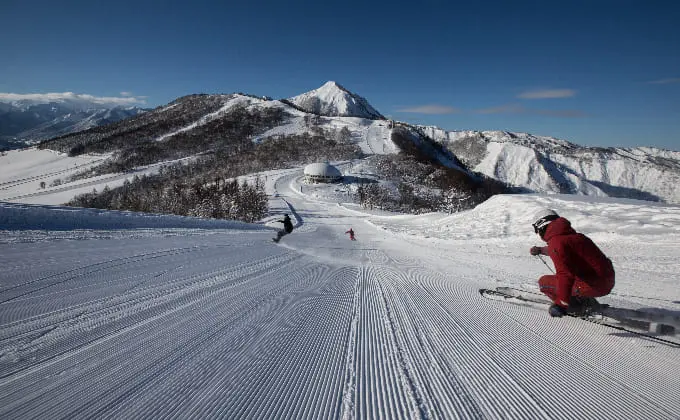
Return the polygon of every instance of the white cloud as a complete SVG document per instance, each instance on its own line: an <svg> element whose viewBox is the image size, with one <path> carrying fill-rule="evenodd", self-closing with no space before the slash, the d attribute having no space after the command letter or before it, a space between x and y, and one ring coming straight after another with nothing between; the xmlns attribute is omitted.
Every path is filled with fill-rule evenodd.
<svg viewBox="0 0 680 420"><path fill-rule="evenodd" d="M534 90L523 92L516 97L523 99L544 99L563 98L572 97L576 95L576 91L571 89L547 89L543 90Z"/></svg>
<svg viewBox="0 0 680 420"><path fill-rule="evenodd" d="M667 79L662 79L646 82L649 84L665 84L680 83L680 78L665 78Z"/></svg>
<svg viewBox="0 0 680 420"><path fill-rule="evenodd" d="M146 104L144 97L124 96L126 97L99 97L87 94L77 94L72 92L54 93L21 94L13 93L4 93L0 92L0 102L29 101L37 103L62 102L86 102L106 106L129 106Z"/></svg>
<svg viewBox="0 0 680 420"><path fill-rule="evenodd" d="M587 114L579 110L562 109L541 109L527 108L520 104L508 104L500 106L477 110L474 112L481 114L518 114L539 115L570 118L573 117L583 117Z"/></svg>
<svg viewBox="0 0 680 420"><path fill-rule="evenodd" d="M459 112L460 111L456 108L448 106L436 105L424 105L420 106L405 108L398 109L397 112L411 113L432 114L450 114Z"/></svg>
<svg viewBox="0 0 680 420"><path fill-rule="evenodd" d="M125 91L121 91L123 92L120 92L120 95L124 97L129 97L133 96L132 92Z"/></svg>

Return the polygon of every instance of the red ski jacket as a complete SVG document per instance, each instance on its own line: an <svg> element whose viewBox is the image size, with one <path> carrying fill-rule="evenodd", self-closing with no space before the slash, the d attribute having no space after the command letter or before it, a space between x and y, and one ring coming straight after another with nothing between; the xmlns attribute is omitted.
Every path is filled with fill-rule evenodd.
<svg viewBox="0 0 680 420"><path fill-rule="evenodd" d="M611 260L595 245L591 239L584 235L575 231L568 220L560 217L549 224L543 237L548 245L543 250L546 255L550 256L555 266L557 279L557 289L556 293L557 301L568 303L572 294L572 287L578 278L597 290L602 290L603 295L609 293L614 283L614 269Z"/></svg>

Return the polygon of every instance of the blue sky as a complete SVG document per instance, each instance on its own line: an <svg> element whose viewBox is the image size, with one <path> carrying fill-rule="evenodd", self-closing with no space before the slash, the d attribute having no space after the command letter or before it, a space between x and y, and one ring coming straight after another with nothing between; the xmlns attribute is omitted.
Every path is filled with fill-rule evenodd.
<svg viewBox="0 0 680 420"><path fill-rule="evenodd" d="M248 1L129 1L99 2L3 0L0 10L0 93L22 94L72 92L97 96L137 98L148 106L159 106L186 94L243 92L283 99L314 89L331 79L367 99L379 112L401 121L437 126L449 130L507 130L559 137L579 144L595 146L656 146L680 151L680 7L677 2L612 0L507 2L494 1L344 2Z"/></svg>

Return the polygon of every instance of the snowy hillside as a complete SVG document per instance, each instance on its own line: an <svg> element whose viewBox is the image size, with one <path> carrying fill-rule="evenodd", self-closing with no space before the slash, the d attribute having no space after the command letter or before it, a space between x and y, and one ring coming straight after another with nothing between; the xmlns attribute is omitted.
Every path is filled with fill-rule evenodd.
<svg viewBox="0 0 680 420"><path fill-rule="evenodd" d="M306 111L315 114L333 117L356 117L370 119L385 119L381 114L370 105L366 99L349 91L333 81L329 81L319 88L288 99L289 101Z"/></svg>
<svg viewBox="0 0 680 420"><path fill-rule="evenodd" d="M328 139L337 144L355 144L367 159L375 155L395 155L414 148L441 165L451 168L460 168L460 162L467 166L461 172L475 171L515 187L520 191L575 194L602 197L623 197L680 204L680 153L644 147L630 149L582 147L564 140L530 134L492 131L445 131L435 127L417 126L385 120L366 100L332 81L317 89L283 101L242 94L218 95L189 95L146 113L105 126L78 132L45 142L40 147L68 154L106 155L110 167L132 171L179 159L183 159L217 150L248 150L268 140L287 139L304 136ZM16 181L12 173L2 173L0 181ZM406 141L407 145L395 143L395 136ZM310 144L307 150L325 151ZM4 195L5 199L14 199L18 195ZM339 160L351 158L343 155Z"/></svg>
<svg viewBox="0 0 680 420"><path fill-rule="evenodd" d="M420 127L431 137L444 145L473 170L515 186L535 192L562 193L595 196L624 197L680 204L680 152L661 150L647 147L631 148L604 148L584 147L562 140L523 133L515 133L492 131L446 131L432 127Z"/></svg>
<svg viewBox="0 0 680 420"><path fill-rule="evenodd" d="M48 150L39 150L35 148L8 151L0 157L0 201L41 204L61 205L71 200L79 194L84 194L96 189L100 191L106 187L113 188L121 186L126 179L131 180L136 176L156 173L166 162L142 166L128 172L100 175L69 182L69 177L79 173L87 172L108 159L109 155L84 155L72 157Z"/></svg>
<svg viewBox="0 0 680 420"><path fill-rule="evenodd" d="M680 314L680 207L640 201L565 195L500 195L465 213L410 216L367 210L345 201L337 185L301 185L302 167L264 173L271 212L256 225L177 217L8 203L0 204L0 408L0 418L175 418L190 419L235 418L385 418L394 419L439 418L632 418L676 419L680 408L680 350L678 346L574 318L550 319L545 306L485 300L477 289L507 285L535 291L537 278L552 269L528 254L529 247L540 243L530 227L530 213L547 206L570 218L576 228L592 237L615 264L618 282L612 294L600 301L624 307ZM270 242L283 212L292 215L296 229L278 244ZM358 240L350 241L345 233L352 226ZM39 176L26 171L23 178ZM662 336L677 341L680 336Z"/></svg>

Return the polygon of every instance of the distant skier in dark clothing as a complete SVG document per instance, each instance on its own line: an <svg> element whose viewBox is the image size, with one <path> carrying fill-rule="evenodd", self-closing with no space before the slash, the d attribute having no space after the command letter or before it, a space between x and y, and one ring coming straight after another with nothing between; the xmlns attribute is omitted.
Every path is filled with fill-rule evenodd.
<svg viewBox="0 0 680 420"><path fill-rule="evenodd" d="M596 308L600 304L593 298L604 296L610 293L615 284L615 272L611 260L586 236L575 231L568 220L559 216L555 211L547 209L538 213L533 224L534 230L548 245L544 247L533 246L530 250L530 255L543 255L550 256L554 264L556 271L555 275L544 275L539 280L540 290L554 302L549 309L550 316L561 317L568 313L579 313L590 308Z"/></svg>
<svg viewBox="0 0 680 420"><path fill-rule="evenodd" d="M284 235L289 234L293 231L293 225L291 220L288 214L284 214L284 219L280 220L276 220L278 221L276 222L283 223L284 227L284 229L280 231L277 232L277 237L273 239L277 243Z"/></svg>
<svg viewBox="0 0 680 420"><path fill-rule="evenodd" d="M354 241L355 239L356 241L354 232L350 226L350 228L349 230L345 232L345 234L349 234L350 240Z"/></svg>

